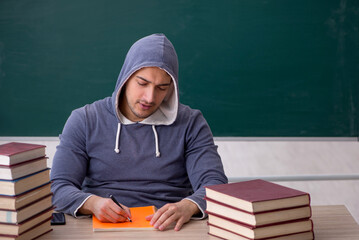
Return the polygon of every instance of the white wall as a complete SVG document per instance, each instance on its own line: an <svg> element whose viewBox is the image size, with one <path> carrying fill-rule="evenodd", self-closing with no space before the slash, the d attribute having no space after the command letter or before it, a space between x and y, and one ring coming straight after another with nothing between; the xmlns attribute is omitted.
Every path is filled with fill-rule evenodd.
<svg viewBox="0 0 359 240"><path fill-rule="evenodd" d="M257 177L269 180L280 179L276 183L307 192L311 194L312 205L345 205L349 210L359 224L359 142L342 141L338 142L330 141L317 141L313 142L307 141L222 141L216 141L219 147L218 150L221 156L227 176L233 180L244 180ZM287 181L291 179L300 179L300 181ZM334 179L332 180L314 180L312 179ZM348 179L346 180L335 180L337 179Z"/></svg>

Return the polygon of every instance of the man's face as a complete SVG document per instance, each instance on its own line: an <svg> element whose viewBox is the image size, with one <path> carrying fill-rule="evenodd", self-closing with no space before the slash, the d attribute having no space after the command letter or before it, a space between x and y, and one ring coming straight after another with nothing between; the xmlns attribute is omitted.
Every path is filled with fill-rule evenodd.
<svg viewBox="0 0 359 240"><path fill-rule="evenodd" d="M134 122L138 122L143 120L148 117L157 110L166 96L171 86L172 80L170 76L163 70L159 68L155 67L146 67L139 70L132 75L128 80L125 85L123 89L123 94L121 94L120 109L121 113L130 120Z"/></svg>

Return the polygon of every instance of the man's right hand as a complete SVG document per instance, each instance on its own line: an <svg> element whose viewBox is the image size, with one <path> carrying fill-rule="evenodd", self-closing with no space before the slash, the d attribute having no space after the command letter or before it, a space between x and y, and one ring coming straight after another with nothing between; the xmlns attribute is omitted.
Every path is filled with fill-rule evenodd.
<svg viewBox="0 0 359 240"><path fill-rule="evenodd" d="M127 221L127 217L131 218L131 214L129 208L121 204L121 206L125 209L122 209L114 202L109 198L104 198L94 195L90 196L78 211L82 214L92 214L96 216L101 222L110 222L114 223L119 222L123 222Z"/></svg>

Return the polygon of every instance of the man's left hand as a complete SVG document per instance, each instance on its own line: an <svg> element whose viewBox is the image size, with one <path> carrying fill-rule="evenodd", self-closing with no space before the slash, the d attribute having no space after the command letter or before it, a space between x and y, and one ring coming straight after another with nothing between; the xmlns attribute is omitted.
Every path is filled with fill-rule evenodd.
<svg viewBox="0 0 359 240"><path fill-rule="evenodd" d="M178 202L167 204L161 208L154 214L146 217L146 219L151 221L150 223L154 228L162 231L166 229L166 227L175 222L176 224L174 230L179 231L185 222L186 224L190 220L192 216L200 211L196 204L189 200L184 199Z"/></svg>

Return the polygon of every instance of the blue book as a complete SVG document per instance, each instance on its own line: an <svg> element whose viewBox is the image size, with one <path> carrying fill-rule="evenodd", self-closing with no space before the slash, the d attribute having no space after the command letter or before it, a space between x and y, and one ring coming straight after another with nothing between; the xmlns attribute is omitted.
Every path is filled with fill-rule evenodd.
<svg viewBox="0 0 359 240"><path fill-rule="evenodd" d="M50 175L49 177L50 169L48 168L43 170L14 180L0 179L0 195L15 196L45 184L49 182L50 180Z"/></svg>

